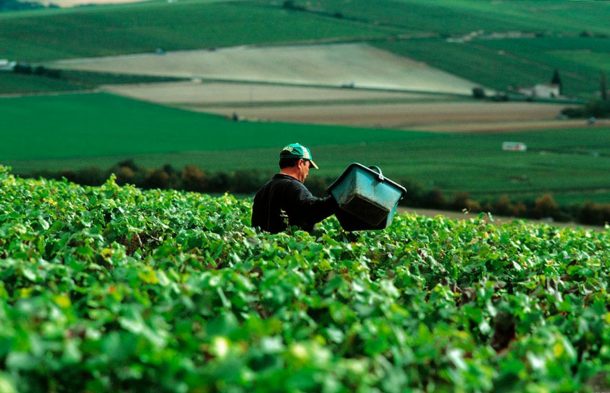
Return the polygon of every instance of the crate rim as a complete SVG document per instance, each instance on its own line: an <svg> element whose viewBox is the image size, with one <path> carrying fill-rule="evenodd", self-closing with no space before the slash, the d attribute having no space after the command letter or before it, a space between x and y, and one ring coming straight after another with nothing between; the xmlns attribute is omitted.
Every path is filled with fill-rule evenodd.
<svg viewBox="0 0 610 393"><path fill-rule="evenodd" d="M349 165L346 168L343 172L327 189L328 192L330 192L336 184L340 183L347 175L352 167L357 167L366 171L376 176L379 182L388 183L401 190L401 200L407 192L406 188L384 176L384 175L358 162L354 162Z"/></svg>

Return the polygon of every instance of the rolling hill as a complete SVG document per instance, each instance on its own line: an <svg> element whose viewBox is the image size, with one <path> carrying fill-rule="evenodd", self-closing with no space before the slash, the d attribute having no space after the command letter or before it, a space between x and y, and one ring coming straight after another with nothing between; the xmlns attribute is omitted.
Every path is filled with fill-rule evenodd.
<svg viewBox="0 0 610 393"><path fill-rule="evenodd" d="M347 2L332 0L305 2L295 1L290 8L277 1L253 1L249 2L189 0L169 3L159 2L12 13L3 13L0 17L0 57L32 62L81 57L95 57L139 53L152 53L159 49L167 51L218 48L242 45L309 44L335 42L366 42L425 63L468 80L500 90L514 87L548 82L554 70L558 69L565 78L565 94L589 97L597 92L599 73L610 69L610 60L607 55L610 41L605 15L610 12L608 2L590 1L516 2L467 0L431 3L418 0L381 0L374 3L362 0Z"/></svg>
<svg viewBox="0 0 610 393"><path fill-rule="evenodd" d="M69 95L11 98L0 99L0 126L5 130L0 150L4 163L13 166L17 173L25 174L43 169L56 170L96 167L105 169L125 159L135 159L138 164L150 167L157 167L169 163L178 167L189 164L197 165L207 171L251 170L271 174L276 171L278 147L296 141L311 146L321 169L312 176L335 177L352 161L379 165L390 178L420 182L425 189L439 188L448 194L466 191L478 198L508 195L515 199L532 198L551 191L561 203L581 203L587 200L602 202L610 195L607 172L610 158L610 149L607 144L610 128L598 127L574 130L568 129L502 134L452 134L267 122L235 122L224 117L184 111L106 94L73 94ZM505 152L501 150L502 141L517 140L526 143L529 149L526 153ZM33 113L37 114L31 121L22 122Z"/></svg>

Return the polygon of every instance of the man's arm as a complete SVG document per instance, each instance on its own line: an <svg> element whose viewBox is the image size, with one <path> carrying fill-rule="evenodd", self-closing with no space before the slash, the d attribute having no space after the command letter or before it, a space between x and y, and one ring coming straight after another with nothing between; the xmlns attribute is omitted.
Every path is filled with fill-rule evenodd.
<svg viewBox="0 0 610 393"><path fill-rule="evenodd" d="M291 192L289 211L289 216L292 218L296 218L297 223L292 223L297 225L306 223L312 225L321 221L335 213L337 208L336 202L332 196L328 196L323 198L318 198L312 195L310 191L302 184L295 184Z"/></svg>

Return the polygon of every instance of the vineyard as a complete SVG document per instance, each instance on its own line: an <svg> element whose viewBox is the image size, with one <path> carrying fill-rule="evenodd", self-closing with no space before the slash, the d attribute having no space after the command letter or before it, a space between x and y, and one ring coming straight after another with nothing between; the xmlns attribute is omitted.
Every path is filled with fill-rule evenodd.
<svg viewBox="0 0 610 393"><path fill-rule="evenodd" d="M610 228L597 232L522 223L495 225L483 217L462 221L405 215L396 218L388 230L350 234L343 232L335 219L326 220L313 233L263 234L249 228L250 200L171 191L142 191L130 186L117 186L112 179L97 189L62 182L19 179L5 168L0 170L0 392L120 391L229 392L306 391L340 392L509 391L549 392L608 389L607 373L610 369L610 317L607 288L610 259Z"/></svg>

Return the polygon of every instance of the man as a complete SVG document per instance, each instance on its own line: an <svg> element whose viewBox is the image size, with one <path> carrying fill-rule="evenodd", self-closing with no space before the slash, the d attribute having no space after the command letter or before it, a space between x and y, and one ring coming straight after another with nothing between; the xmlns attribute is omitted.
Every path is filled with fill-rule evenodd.
<svg viewBox="0 0 610 393"><path fill-rule="evenodd" d="M313 196L303 183L308 176L310 167L319 169L312 159L311 151L301 144L296 143L286 146L281 150L279 163L280 171L257 192L254 198L252 214L252 226L257 227L272 233L276 233L286 230L288 226L296 226L301 229L309 232L313 231L314 225L333 214L337 206L334 198L330 195L324 198L318 198Z"/></svg>

